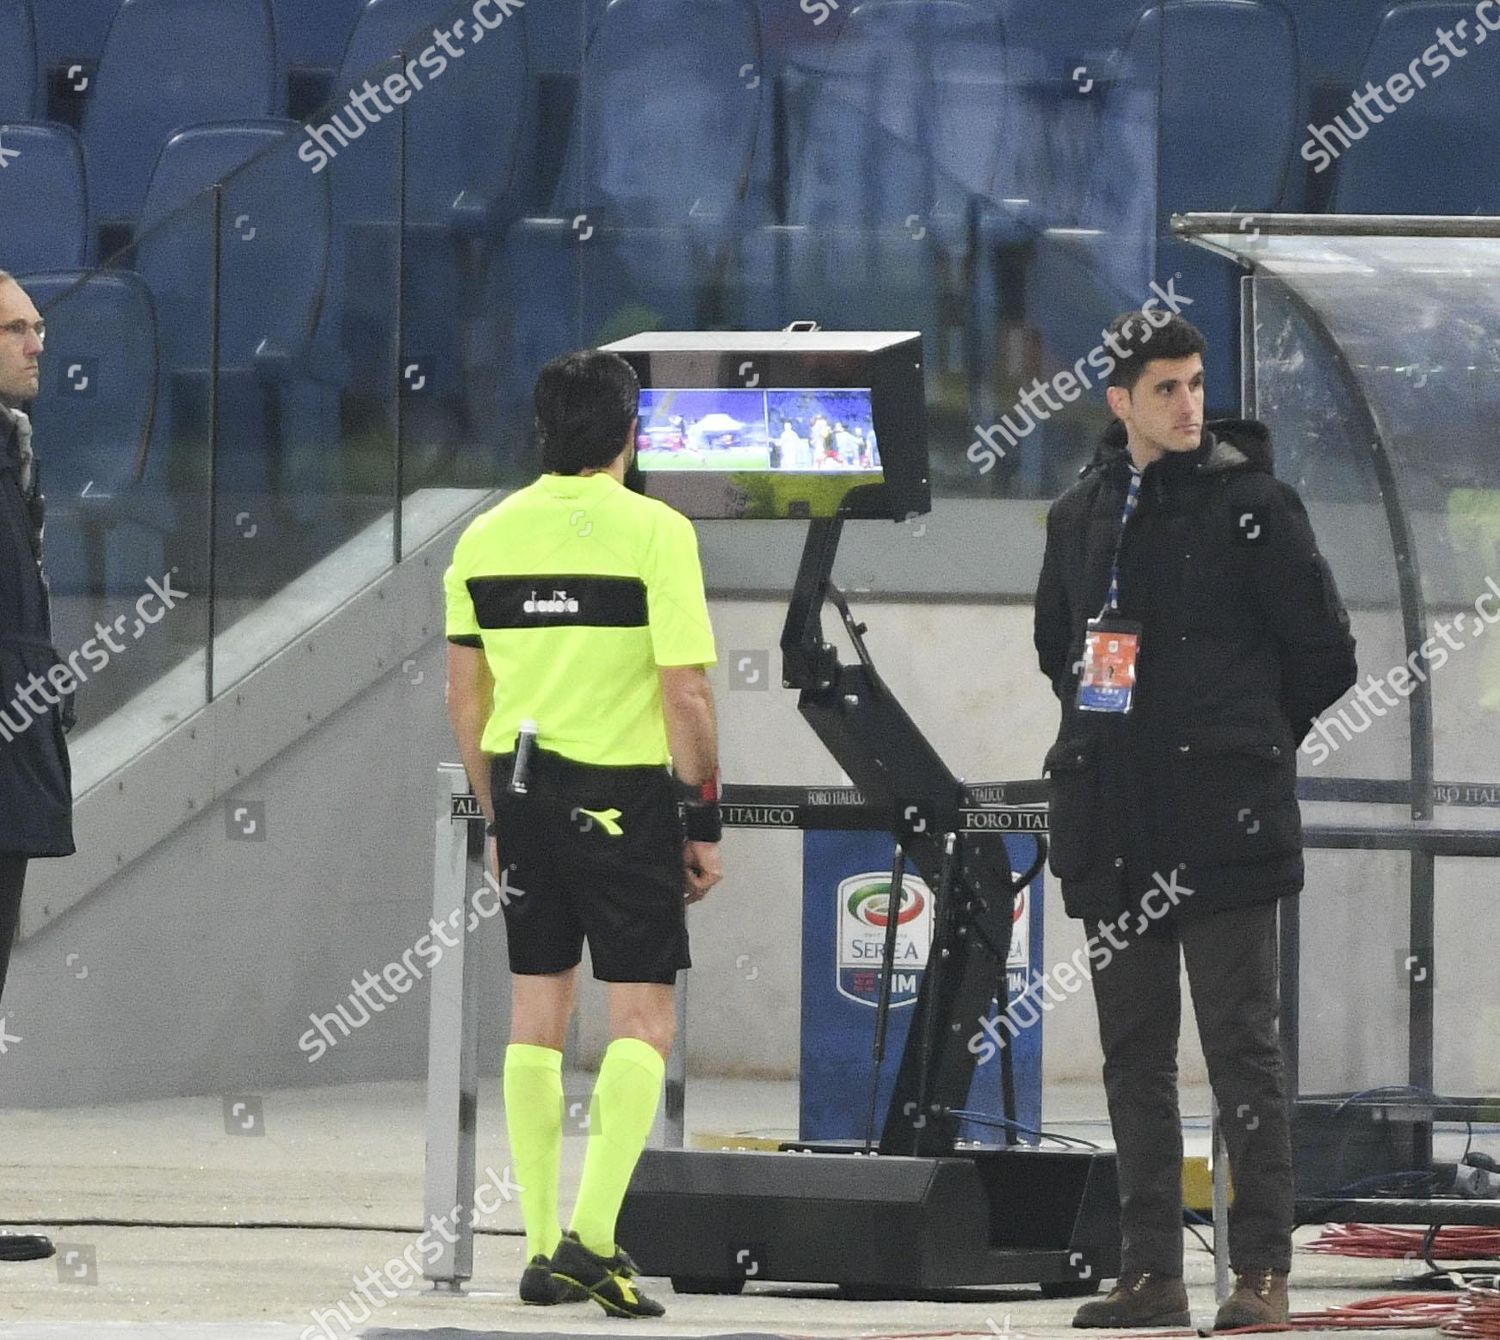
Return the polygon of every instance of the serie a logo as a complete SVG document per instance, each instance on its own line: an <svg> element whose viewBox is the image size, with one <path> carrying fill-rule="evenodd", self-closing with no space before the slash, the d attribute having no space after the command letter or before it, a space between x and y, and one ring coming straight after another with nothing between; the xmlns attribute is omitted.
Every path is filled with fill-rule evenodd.
<svg viewBox="0 0 1500 1340"><path fill-rule="evenodd" d="M565 591L553 591L551 598L538 598L534 590L523 605L523 611L528 614L571 614L580 612L579 601L575 598L570 598Z"/></svg>

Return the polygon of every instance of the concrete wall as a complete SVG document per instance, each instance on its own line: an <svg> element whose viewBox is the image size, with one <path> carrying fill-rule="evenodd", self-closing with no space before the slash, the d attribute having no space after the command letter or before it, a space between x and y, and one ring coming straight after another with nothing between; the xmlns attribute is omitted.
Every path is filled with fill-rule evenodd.
<svg viewBox="0 0 1500 1340"><path fill-rule="evenodd" d="M44 1106L182 1094L254 1093L275 1087L419 1076L425 1072L426 992L421 984L312 1064L298 1044L312 1014L333 1011L359 975L398 960L425 930L431 894L434 768L454 756L442 699L443 643L434 640L405 672L393 673L256 774L226 804L198 817L17 951L3 1012L11 1042L0 1062L0 1106ZM868 604L862 610L876 663L915 719L960 774L985 781L1034 776L1056 725L1056 707L1033 665L1026 605ZM691 913L695 967L689 978L689 1072L788 1077L797 1069L801 840L788 832L731 832L725 841L726 881ZM1309 917L1304 1085L1325 1089L1402 1079L1404 1001L1397 954L1404 932L1404 858L1348 854L1315 857ZM726 775L736 781L816 784L842 780L779 684L780 603L742 600L714 602L722 662L716 671ZM1477 862L1444 862L1438 892L1475 917L1440 918L1439 1084L1459 1092L1500 1087L1493 1039L1500 975L1486 937L1472 935L1491 875ZM1045 1022L1048 1081L1096 1080L1099 1064L1092 1003L1086 991L1054 1009ZM486 954L483 1066L496 1072L508 1016L499 918L479 931ZM1082 941L1052 891L1047 898L1047 964L1067 958ZM261 842L232 837L225 813L240 798L265 800L267 829ZM602 1048L599 988L587 984L579 1056L586 1062ZM1183 1078L1202 1078L1190 1013L1184 1019ZM773 682L735 676L741 659L766 655ZM1379 629L1365 639L1374 664L1386 664ZM1373 731L1367 747L1400 759Z"/></svg>

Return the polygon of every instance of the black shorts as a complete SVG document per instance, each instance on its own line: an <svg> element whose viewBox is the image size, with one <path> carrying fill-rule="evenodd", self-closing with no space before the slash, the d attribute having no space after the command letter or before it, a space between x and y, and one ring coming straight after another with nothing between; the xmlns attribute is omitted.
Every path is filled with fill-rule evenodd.
<svg viewBox="0 0 1500 1340"><path fill-rule="evenodd" d="M608 982L674 983L677 971L690 967L684 897L687 886L683 862L683 829L672 779L665 767L599 767L580 764L546 751L533 750L526 796L507 792L514 755L496 756L490 773L499 859L513 893L503 907L511 972L520 975L554 974L578 965L587 938L595 978Z"/></svg>

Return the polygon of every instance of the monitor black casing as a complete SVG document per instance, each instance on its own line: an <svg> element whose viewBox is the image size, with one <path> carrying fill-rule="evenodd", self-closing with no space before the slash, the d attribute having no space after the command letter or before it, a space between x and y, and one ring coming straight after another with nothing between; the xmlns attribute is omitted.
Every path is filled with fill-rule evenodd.
<svg viewBox="0 0 1500 1340"><path fill-rule="evenodd" d="M745 510L728 486L730 477L713 472L633 471L627 482L694 519L809 519L813 514L901 521L930 512L931 500L920 332L798 331L750 332L710 331L706 332L645 332L600 347L623 356L637 374L642 389L869 388L884 482L868 483L868 476L856 476L835 510L800 506L794 497L771 513ZM840 476L811 472L806 477L824 484Z"/></svg>

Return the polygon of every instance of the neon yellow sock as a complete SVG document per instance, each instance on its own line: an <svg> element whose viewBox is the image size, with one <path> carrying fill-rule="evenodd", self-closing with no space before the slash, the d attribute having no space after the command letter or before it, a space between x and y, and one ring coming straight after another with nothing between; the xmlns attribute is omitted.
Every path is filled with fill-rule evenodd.
<svg viewBox="0 0 1500 1340"><path fill-rule="evenodd" d="M571 1226L587 1249L609 1258L617 1250L614 1237L617 1217L632 1175L654 1122L665 1073L665 1061L653 1046L638 1038L620 1038L612 1042L606 1051L595 1086L591 1109L591 1121L582 1177Z"/></svg>
<svg viewBox="0 0 1500 1340"><path fill-rule="evenodd" d="M529 1258L536 1255L551 1256L560 1240L559 1181L562 1150L562 1108L563 1102L562 1053L551 1048L513 1043L505 1049L503 1092L514 1179L522 1189L520 1197Z"/></svg>

